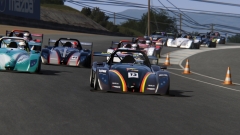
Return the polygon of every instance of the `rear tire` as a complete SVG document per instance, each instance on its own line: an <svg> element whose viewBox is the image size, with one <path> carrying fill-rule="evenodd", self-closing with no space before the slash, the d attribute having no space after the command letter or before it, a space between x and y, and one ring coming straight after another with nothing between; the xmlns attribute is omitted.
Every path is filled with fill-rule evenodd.
<svg viewBox="0 0 240 135"><path fill-rule="evenodd" d="M166 95L170 95L170 86L169 84L167 91L166 90Z"/></svg>

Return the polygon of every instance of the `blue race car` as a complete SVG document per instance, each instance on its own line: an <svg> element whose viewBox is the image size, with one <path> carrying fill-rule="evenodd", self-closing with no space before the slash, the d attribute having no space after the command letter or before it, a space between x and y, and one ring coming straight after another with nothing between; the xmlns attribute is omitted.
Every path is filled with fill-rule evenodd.
<svg viewBox="0 0 240 135"><path fill-rule="evenodd" d="M48 45L43 48L41 54L41 59L43 64L63 65L81 67L91 67L92 53L91 51L92 50L93 43L85 42L80 42L79 40L70 38L61 38L57 40L51 39L49 39ZM91 50L88 49L83 49L83 46L88 46L92 49ZM54 43L54 46L51 46L50 43Z"/></svg>
<svg viewBox="0 0 240 135"><path fill-rule="evenodd" d="M167 67L161 67L157 65L152 65L148 59L153 59L157 60L157 58L152 56L148 56L143 52L139 50L119 49L110 54L108 53L94 53L94 56L100 56L109 57L108 61L99 63L97 62L93 62L92 69L90 75L90 86L96 90L100 90L118 92L135 92L147 94L158 94L162 95L169 94L170 84L170 79L168 71L164 70Z"/></svg>

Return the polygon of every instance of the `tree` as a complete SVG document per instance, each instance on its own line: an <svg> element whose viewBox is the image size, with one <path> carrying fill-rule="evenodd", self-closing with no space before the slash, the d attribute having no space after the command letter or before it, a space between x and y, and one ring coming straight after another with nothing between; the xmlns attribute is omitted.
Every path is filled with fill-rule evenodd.
<svg viewBox="0 0 240 135"><path fill-rule="evenodd" d="M104 27L106 27L108 19L109 19L109 17L105 15L105 13L101 11L98 7L96 7L92 9L90 17L92 19L96 22L103 26Z"/></svg>
<svg viewBox="0 0 240 135"><path fill-rule="evenodd" d="M88 17L90 16L92 12L91 10L92 9L88 7L84 7L83 9L82 7L81 13Z"/></svg>
<svg viewBox="0 0 240 135"><path fill-rule="evenodd" d="M236 35L228 37L228 42L236 43L240 43L240 34L236 34Z"/></svg>
<svg viewBox="0 0 240 135"><path fill-rule="evenodd" d="M109 16L105 15L105 13L101 11L98 7L96 7L92 9L88 7L84 7L83 9L82 7L81 13L90 18L101 25L102 26L109 30L109 31L114 32L119 32L119 28L111 22L107 21L109 20Z"/></svg>
<svg viewBox="0 0 240 135"><path fill-rule="evenodd" d="M177 28L175 23L175 19L173 19L169 17L167 12L163 10L161 10L158 12L152 10L150 11L151 21L150 19L151 25L151 32L158 31L175 32L177 32ZM124 27L125 27L129 28L134 29L144 34L148 31L146 31L148 20L148 13L144 13L139 21L133 20L128 20L120 25L122 25Z"/></svg>

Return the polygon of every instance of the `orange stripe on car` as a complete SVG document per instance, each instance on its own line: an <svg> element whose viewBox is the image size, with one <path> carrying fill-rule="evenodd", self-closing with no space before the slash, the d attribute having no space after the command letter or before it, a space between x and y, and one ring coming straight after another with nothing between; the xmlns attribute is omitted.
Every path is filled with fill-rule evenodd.
<svg viewBox="0 0 240 135"><path fill-rule="evenodd" d="M147 78L151 75L149 74L151 74L153 73L149 72L148 73L147 72L143 78L142 83L141 81L140 92L143 93L144 93L145 86Z"/></svg>
<svg viewBox="0 0 240 135"><path fill-rule="evenodd" d="M112 72L113 72L118 75L118 76L120 79L122 84L123 92L127 92L127 86L125 81L122 75L116 70L108 70Z"/></svg>

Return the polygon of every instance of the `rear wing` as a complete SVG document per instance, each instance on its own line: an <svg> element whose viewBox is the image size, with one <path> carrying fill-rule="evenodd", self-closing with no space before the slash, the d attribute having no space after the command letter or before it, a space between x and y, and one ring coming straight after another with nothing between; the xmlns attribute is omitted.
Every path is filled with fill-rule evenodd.
<svg viewBox="0 0 240 135"><path fill-rule="evenodd" d="M111 55L111 53L103 52L95 52L91 55L95 56L104 57L110 57ZM157 57L153 56L148 56L148 59L151 60L156 60L157 62L158 65L159 59Z"/></svg>
<svg viewBox="0 0 240 135"><path fill-rule="evenodd" d="M110 57L111 53L101 52L95 52L94 51L93 56L106 57Z"/></svg>
<svg viewBox="0 0 240 135"><path fill-rule="evenodd" d="M113 45L118 45L119 43L120 42L112 41L111 44L110 48L111 47L115 46Z"/></svg>
<svg viewBox="0 0 240 135"><path fill-rule="evenodd" d="M29 31L21 30L15 30L11 31L7 30L6 31L5 35L8 36L10 36L10 33L13 32L17 32L22 33L26 32L30 34L31 34L32 39L34 37L42 37L41 40L42 43L43 41L43 34L38 34L30 33ZM39 40L38 41L39 43Z"/></svg>
<svg viewBox="0 0 240 135"><path fill-rule="evenodd" d="M37 40L39 39L34 39L34 41L39 42L43 42L43 40L44 34L31 34L32 38L35 37L41 38L41 41Z"/></svg>
<svg viewBox="0 0 240 135"><path fill-rule="evenodd" d="M5 36L9 36L9 35L11 32L12 31L6 30Z"/></svg>
<svg viewBox="0 0 240 135"><path fill-rule="evenodd" d="M92 50L93 44L92 42L78 42L82 45L80 46L91 46L91 50ZM49 37L48 44L49 47L51 43L55 43L59 40L54 39L50 39ZM65 43L70 41L68 40L60 40L60 42L64 44Z"/></svg>

